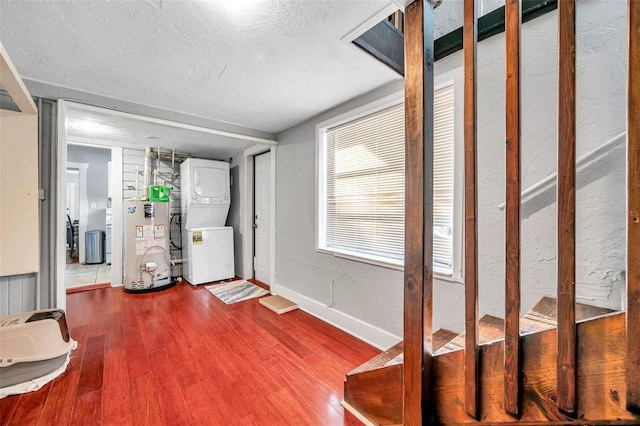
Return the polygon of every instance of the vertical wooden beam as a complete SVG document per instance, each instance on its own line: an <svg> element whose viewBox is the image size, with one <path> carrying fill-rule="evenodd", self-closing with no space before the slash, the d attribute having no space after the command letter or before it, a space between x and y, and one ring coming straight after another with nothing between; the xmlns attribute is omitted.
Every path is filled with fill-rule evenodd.
<svg viewBox="0 0 640 426"><path fill-rule="evenodd" d="M575 312L575 197L576 153L575 149L576 127L576 41L575 0L563 0L558 2L558 65L558 183L557 187L558 231L557 333L557 404L560 410L569 414L575 413L576 391L576 335Z"/></svg>
<svg viewBox="0 0 640 426"><path fill-rule="evenodd" d="M505 230L506 248L505 271L506 286L505 293L505 382L505 411L514 417L518 417L520 350L519 321L520 307L520 196L521 190L520 167L520 44L521 9L521 0L506 0L505 9L506 55L506 197Z"/></svg>
<svg viewBox="0 0 640 426"><path fill-rule="evenodd" d="M405 118L406 134L405 243L404 288L404 398L403 417L404 425L420 425L430 423L432 340L433 247L433 91L434 66L433 5L427 0L418 0L405 7Z"/></svg>
<svg viewBox="0 0 640 426"><path fill-rule="evenodd" d="M627 289L628 293L627 304L627 346L628 354L627 377L627 409L640 413L640 0L629 0L628 13L628 85L627 89L628 97L627 122L627 177L628 209L629 215L627 223Z"/></svg>
<svg viewBox="0 0 640 426"><path fill-rule="evenodd" d="M477 8L475 0L465 0L464 7L463 41L464 77L464 114L465 202L465 353L465 409L468 415L477 420L479 413L479 362L478 309L477 224L477 176L476 172L477 156L477 102L476 98L477 28Z"/></svg>

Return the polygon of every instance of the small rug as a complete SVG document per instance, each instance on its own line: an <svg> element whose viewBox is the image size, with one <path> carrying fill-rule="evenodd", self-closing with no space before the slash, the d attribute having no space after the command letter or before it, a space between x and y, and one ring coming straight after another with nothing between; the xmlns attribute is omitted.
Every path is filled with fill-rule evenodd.
<svg viewBox="0 0 640 426"><path fill-rule="evenodd" d="M226 304L231 304L250 299L255 298L268 294L270 292L244 280L237 280L231 282L206 286L205 287L207 290Z"/></svg>

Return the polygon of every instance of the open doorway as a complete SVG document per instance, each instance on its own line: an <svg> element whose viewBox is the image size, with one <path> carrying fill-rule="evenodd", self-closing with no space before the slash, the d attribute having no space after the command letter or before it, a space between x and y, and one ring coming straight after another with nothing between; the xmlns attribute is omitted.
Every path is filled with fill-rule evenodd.
<svg viewBox="0 0 640 426"><path fill-rule="evenodd" d="M66 203L67 252L64 280L66 289L105 284L110 285L111 279L110 263L107 257L108 249L111 245L111 222L112 214L110 184L111 149L97 146L69 144L67 146Z"/></svg>

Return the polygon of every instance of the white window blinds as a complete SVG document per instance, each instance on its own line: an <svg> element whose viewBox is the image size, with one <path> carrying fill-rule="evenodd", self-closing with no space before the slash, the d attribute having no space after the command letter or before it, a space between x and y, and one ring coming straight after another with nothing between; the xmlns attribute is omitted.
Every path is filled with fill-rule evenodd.
<svg viewBox="0 0 640 426"><path fill-rule="evenodd" d="M434 217L433 258L435 267L447 273L451 273L453 266L453 225L454 203L454 85L449 85L435 92L434 101L434 206L433 211Z"/></svg>
<svg viewBox="0 0 640 426"><path fill-rule="evenodd" d="M360 119L331 129L327 130L326 209L325 240L326 248L340 250L370 257L388 259L401 265L404 257L404 105L400 104Z"/></svg>
<svg viewBox="0 0 640 426"><path fill-rule="evenodd" d="M359 119L326 130L326 139L324 189L321 204L320 248L344 254L401 265L404 259L404 150L405 139L404 124L404 105L400 104ZM454 110L453 85L435 92L435 114L434 223L434 265L443 272L450 272L452 267L453 245L453 224Z"/></svg>

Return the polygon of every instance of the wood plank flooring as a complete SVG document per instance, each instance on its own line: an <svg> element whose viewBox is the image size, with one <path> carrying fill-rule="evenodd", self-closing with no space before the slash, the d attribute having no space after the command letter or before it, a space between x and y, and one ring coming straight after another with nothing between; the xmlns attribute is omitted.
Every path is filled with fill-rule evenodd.
<svg viewBox="0 0 640 426"><path fill-rule="evenodd" d="M126 294L119 288L100 289L68 295L67 317L72 338L79 342L65 373L39 391L0 400L0 425L358 425L359 421L341 407L345 374L381 352L374 348L300 310L278 315L260 305L256 299L227 306L203 288L182 284L160 292L145 294Z"/></svg>

